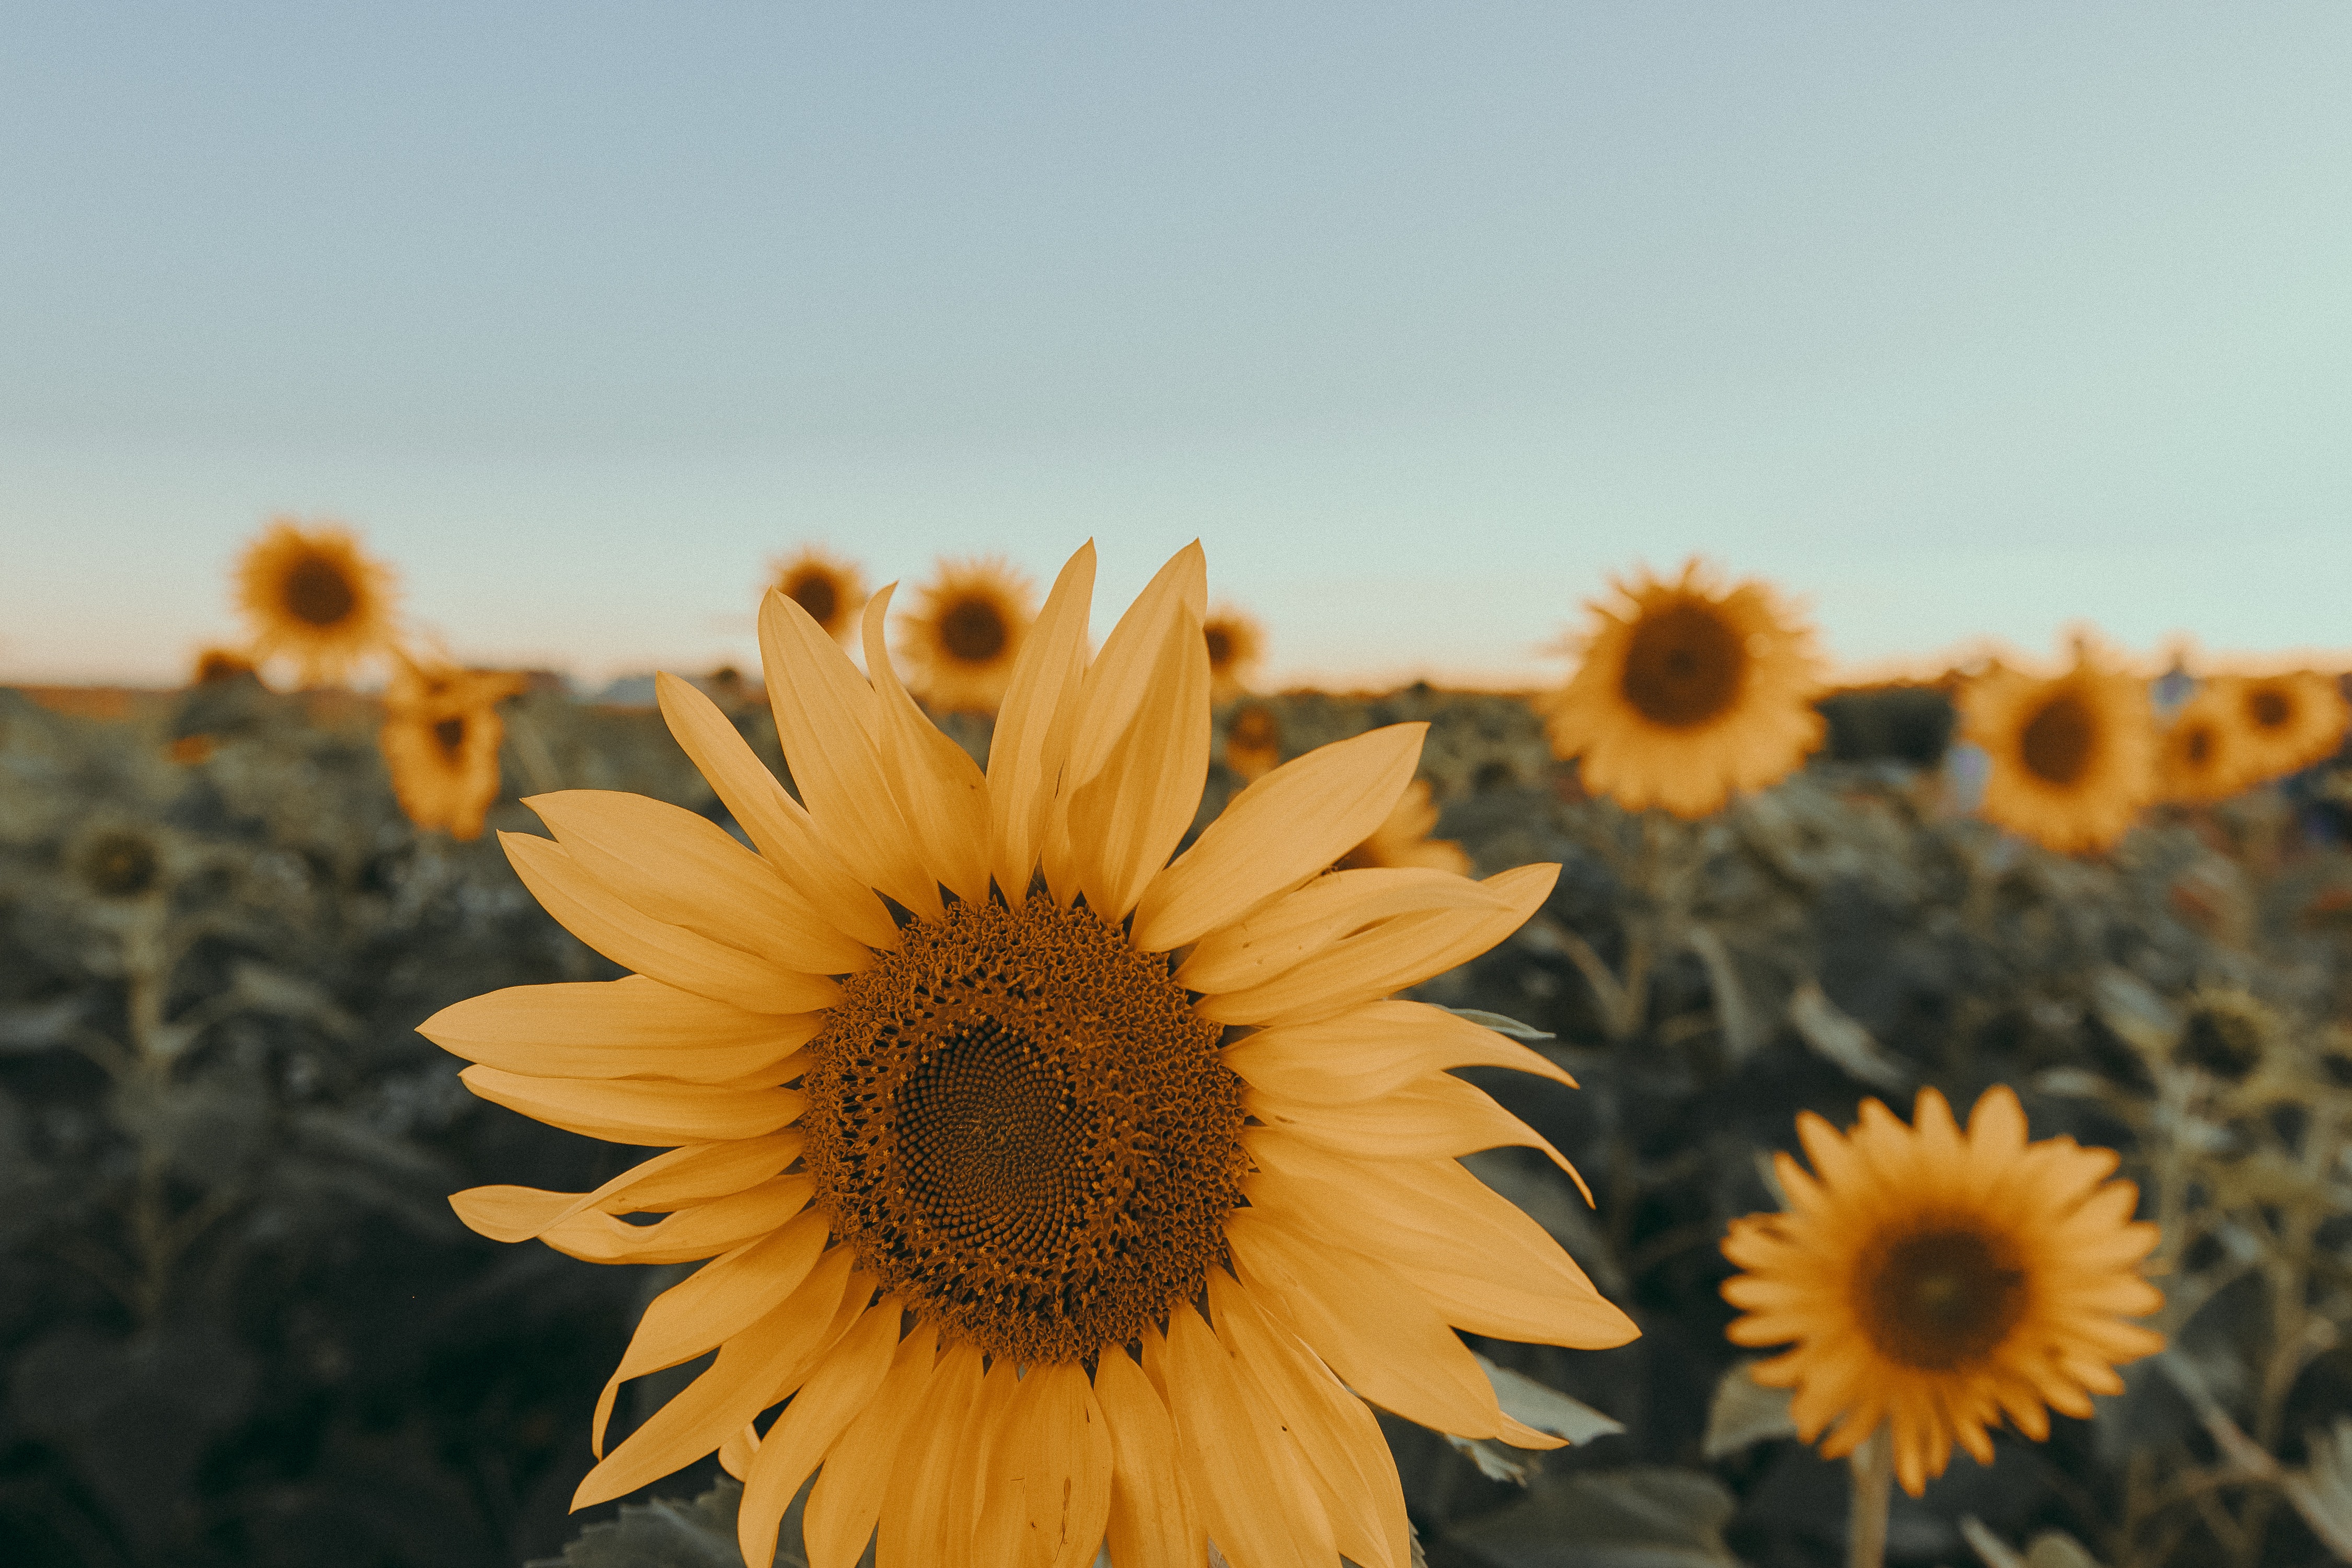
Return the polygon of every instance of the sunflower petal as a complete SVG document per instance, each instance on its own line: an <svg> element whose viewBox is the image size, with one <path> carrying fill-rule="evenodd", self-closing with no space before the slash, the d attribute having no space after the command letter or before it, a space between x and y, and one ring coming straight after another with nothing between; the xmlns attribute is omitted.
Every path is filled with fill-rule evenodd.
<svg viewBox="0 0 2352 1568"><path fill-rule="evenodd" d="M1107 1546L1117 1568L1195 1568L1205 1560L1205 1537L1196 1510L1181 1480L1176 1431L1159 1393L1121 1346L1108 1346L1098 1359L1095 1387L1112 1444L1114 1471L1106 1523Z"/></svg>
<svg viewBox="0 0 2352 1568"><path fill-rule="evenodd" d="M787 1060L820 1031L824 1015L754 1013L636 974L615 981L520 985L488 993L446 1006L417 1026L418 1032L448 1052L475 1062L532 1077L600 1079L646 1077L708 1084L730 1082Z"/></svg>
<svg viewBox="0 0 2352 1568"><path fill-rule="evenodd" d="M982 1529L973 1552L976 1564L1018 1561L1043 1568L1090 1568L1104 1540L1112 1484L1113 1453L1102 1407L1081 1365L1066 1362L1033 1369L1022 1381L991 1445ZM1009 1530L1013 1552L997 1552L992 1547Z"/></svg>
<svg viewBox="0 0 2352 1568"><path fill-rule="evenodd" d="M1549 1059L1516 1041L1438 1007L1413 1002L1380 1001L1327 1020L1261 1030L1222 1050L1223 1062L1244 1080L1286 1100L1318 1105L1349 1105L1376 1099L1430 1073L1467 1066L1494 1066L1531 1073L1574 1089L1576 1080Z"/></svg>
<svg viewBox="0 0 2352 1568"><path fill-rule="evenodd" d="M1369 1103L1346 1106L1315 1106L1287 1100L1253 1087L1244 1093L1244 1108L1267 1126L1280 1128L1300 1138L1367 1160L1451 1157L1496 1147L1519 1146L1539 1149L1584 1192L1582 1176L1548 1140L1504 1110L1481 1089L1444 1073L1433 1073Z"/></svg>
<svg viewBox="0 0 2352 1568"><path fill-rule="evenodd" d="M897 1300L887 1299L864 1311L784 1409L765 1436L751 1464L739 1510L739 1543L748 1568L772 1568L782 1519L793 1497L848 1425L872 1400L890 1369L903 1312Z"/></svg>
<svg viewBox="0 0 2352 1568"><path fill-rule="evenodd" d="M1499 912L1509 906L1479 882L1451 873L1414 867L1347 869L1320 877L1262 907L1252 916L1212 931L1196 945L1176 974L1186 988L1206 994L1242 992L1263 984L1342 941L1394 917L1444 911Z"/></svg>
<svg viewBox="0 0 2352 1568"><path fill-rule="evenodd" d="M1152 880L1137 910L1134 941L1144 951L1169 951L1187 945L1328 868L1381 826L1412 777L1428 725L1417 722L1393 725L1318 748L1265 775L1235 796L1185 854Z"/></svg>
<svg viewBox="0 0 2352 1568"><path fill-rule="evenodd" d="M872 889L852 874L823 839L804 808L787 793L710 699L692 685L665 672L656 676L657 699L670 731L764 858L840 931L875 950L895 949L898 941L896 924Z"/></svg>
<svg viewBox="0 0 2352 1568"><path fill-rule="evenodd" d="M575 1194L516 1186L483 1186L454 1194L449 1201L462 1221L480 1234L507 1243L531 1239L572 1215L593 1209L607 1214L674 1210L711 1202L765 1182L798 1157L804 1137L796 1128L762 1138L689 1145L667 1152L623 1172L591 1193Z"/></svg>
<svg viewBox="0 0 2352 1568"><path fill-rule="evenodd" d="M1179 602L1149 671L1149 683L1125 731L1105 752L1099 768L1067 794L1066 824L1077 858L1080 886L1097 916L1115 924L1133 909L1146 884L1163 868L1197 814L1209 756L1209 680L1206 652L1196 615Z"/></svg>
<svg viewBox="0 0 2352 1568"><path fill-rule="evenodd" d="M885 586L869 600L864 612L863 633L867 668L876 697L877 756L930 876L969 902L987 899L990 809L987 783L970 755L921 713L892 668L884 637L887 609L897 584Z"/></svg>
<svg viewBox="0 0 2352 1568"><path fill-rule="evenodd" d="M784 754L811 816L839 857L867 885L891 897L920 918L937 918L943 912L936 881L922 863L915 838L890 790L873 735L879 721L874 691L830 637L796 603L772 590L763 600L758 626L770 698Z"/></svg>
<svg viewBox="0 0 2352 1568"><path fill-rule="evenodd" d="M1284 1517L1288 1500L1274 1476L1275 1456L1265 1451L1232 1358L1188 1301L1172 1304L1166 1343L1166 1388L1186 1489L1202 1512L1208 1534L1229 1561L1253 1568L1328 1568L1314 1562Z"/></svg>
<svg viewBox="0 0 2352 1568"><path fill-rule="evenodd" d="M968 1340L949 1347L937 1363L915 1406L925 1418L909 1426L893 1465L878 1517L876 1568L939 1568L947 1518L947 1485L968 1416L982 1386L982 1352Z"/></svg>
<svg viewBox="0 0 2352 1568"><path fill-rule="evenodd" d="M602 1212L583 1211L548 1227L539 1239L570 1257L593 1262L657 1264L696 1260L731 1251L783 1225L806 1205L814 1190L809 1177L797 1173L779 1176L736 1194L677 1212L651 1226L634 1226Z"/></svg>
<svg viewBox="0 0 2352 1568"><path fill-rule="evenodd" d="M521 880L548 912L581 941L615 963L677 987L762 1014L794 1014L831 1006L839 997L839 987L828 978L788 970L730 945L656 919L637 910L582 871L568 853L551 840L514 833L500 833L499 839Z"/></svg>
<svg viewBox="0 0 2352 1568"><path fill-rule="evenodd" d="M583 872L646 915L805 973L838 975L861 971L872 962L872 950L839 931L772 866L705 816L646 796L616 790L565 790L524 798Z"/></svg>
<svg viewBox="0 0 2352 1568"><path fill-rule="evenodd" d="M993 731L987 770L994 880L1009 900L1024 898L1041 857L1056 782L1075 728L1087 664L1087 630L1096 568L1096 551L1090 540L1066 563L1021 650Z"/></svg>
<svg viewBox="0 0 2352 1568"><path fill-rule="evenodd" d="M562 1129L611 1142L656 1146L752 1138L773 1132L797 1119L807 1103L804 1094L784 1088L748 1089L643 1079L588 1079L531 1077L477 1064L462 1070L458 1077L476 1096Z"/></svg>
<svg viewBox="0 0 2352 1568"><path fill-rule="evenodd" d="M854 1568L874 1533L895 1458L908 1431L919 1428L917 1406L933 1368L938 1338L936 1326L919 1320L898 1347L881 1386L829 1449L803 1510L803 1550L811 1568Z"/></svg>

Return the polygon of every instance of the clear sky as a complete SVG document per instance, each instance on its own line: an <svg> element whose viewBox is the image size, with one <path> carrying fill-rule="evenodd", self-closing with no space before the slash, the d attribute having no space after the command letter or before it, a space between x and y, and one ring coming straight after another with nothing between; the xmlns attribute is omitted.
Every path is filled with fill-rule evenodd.
<svg viewBox="0 0 2352 1568"><path fill-rule="evenodd" d="M232 634L226 567L268 513L344 518L403 572L407 616L467 658L611 672L744 659L763 562L803 537L825 540L882 577L919 577L939 552L1003 552L1043 579L1088 533L1103 542L1102 613L1196 534L1220 591L1270 622L1277 677L1555 679L1542 653L1611 571L1701 551L1804 595L1836 654L1861 662L1990 634L2039 648L2078 616L2143 649L2179 630L2221 649L2352 641L2352 5L668 5L415 0L394 6L121 4L11 8L0 92L0 679L173 679L198 644Z"/></svg>

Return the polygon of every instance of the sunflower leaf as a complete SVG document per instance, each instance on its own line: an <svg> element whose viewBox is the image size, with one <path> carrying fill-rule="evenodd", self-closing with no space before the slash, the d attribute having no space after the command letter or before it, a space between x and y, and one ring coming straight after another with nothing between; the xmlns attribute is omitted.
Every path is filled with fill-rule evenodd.
<svg viewBox="0 0 2352 1568"><path fill-rule="evenodd" d="M741 1568L743 1559L737 1542L736 1520L741 1495L740 1484L722 1478L713 1489L690 1502L661 1498L645 1505L625 1505L614 1521L590 1525L556 1557L535 1560L525 1568ZM804 1568L804 1561L796 1550L797 1531L789 1529L776 1560L779 1568Z"/></svg>
<svg viewBox="0 0 2352 1568"><path fill-rule="evenodd" d="M1483 1009L1458 1007L1440 1007L1444 1011L1492 1030L1523 1041L1544 1041L1558 1038L1554 1034L1537 1029L1531 1026L1497 1013Z"/></svg>
<svg viewBox="0 0 2352 1568"><path fill-rule="evenodd" d="M1769 1388L1758 1384L1749 1374L1754 1360L1743 1360L1727 1370L1719 1381L1711 1400L1707 1425L1703 1442L1703 1456L1710 1460L1719 1459L1759 1442L1797 1436L1797 1430L1790 1414L1791 1391L1784 1388Z"/></svg>
<svg viewBox="0 0 2352 1568"><path fill-rule="evenodd" d="M1972 1514L1959 1520L1959 1531L1987 1568L2101 1568L2096 1559L2071 1535L2062 1531L2046 1531L2036 1536L2022 1552L2011 1548Z"/></svg>
<svg viewBox="0 0 2352 1568"><path fill-rule="evenodd" d="M1907 1066L1886 1053L1864 1026L1836 1006L1815 981L1808 980L1791 994L1788 1005L1789 1019L1811 1048L1857 1079L1891 1092L1909 1089L1914 1076Z"/></svg>
<svg viewBox="0 0 2352 1568"><path fill-rule="evenodd" d="M1739 1568L1721 1532L1737 1508L1732 1496L1711 1477L1675 1468L1641 1467L1601 1473L1542 1477L1523 1500L1452 1527L1449 1535L1499 1568Z"/></svg>
<svg viewBox="0 0 2352 1568"><path fill-rule="evenodd" d="M1621 1423L1567 1395L1513 1371L1498 1366L1482 1355L1475 1356L1494 1389L1502 1410L1525 1425L1580 1445L1625 1430Z"/></svg>
<svg viewBox="0 0 2352 1568"><path fill-rule="evenodd" d="M1447 1443L1470 1458L1487 1479L1527 1487L1537 1469L1537 1462L1525 1451L1513 1448L1490 1439L1465 1438L1453 1434L1444 1434Z"/></svg>

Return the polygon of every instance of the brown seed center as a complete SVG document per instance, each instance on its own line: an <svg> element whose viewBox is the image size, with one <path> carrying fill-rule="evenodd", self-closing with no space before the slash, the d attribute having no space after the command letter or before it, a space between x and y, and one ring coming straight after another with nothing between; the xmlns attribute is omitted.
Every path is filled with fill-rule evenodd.
<svg viewBox="0 0 2352 1568"><path fill-rule="evenodd" d="M438 721L433 726L433 734L446 762L454 764L457 761L467 736L467 721L463 716L454 716Z"/></svg>
<svg viewBox="0 0 2352 1568"><path fill-rule="evenodd" d="M1945 1371L1982 1357L2000 1344L2022 1314L2026 1302L2025 1274L1995 1239L1969 1227L1919 1232L1895 1239L1866 1261L1859 1276L1859 1311L1868 1338L1888 1358L1922 1370Z"/></svg>
<svg viewBox="0 0 2352 1568"><path fill-rule="evenodd" d="M2209 725L2198 724L2189 729L2184 739L2182 749L2186 760L2191 766L2201 768L2210 760L2214 747L2214 735Z"/></svg>
<svg viewBox="0 0 2352 1568"><path fill-rule="evenodd" d="M329 627L339 625L352 615L357 605L357 595L346 573L333 562L318 555L304 555L287 572L283 587L283 603L293 616L313 626Z"/></svg>
<svg viewBox="0 0 2352 1568"><path fill-rule="evenodd" d="M1652 723L1673 729L1692 728L1716 718L1737 703L1746 677L1749 658L1742 639L1713 607L1686 599L1643 615L1633 629L1620 686L1625 700Z"/></svg>
<svg viewBox="0 0 2352 1568"><path fill-rule="evenodd" d="M976 597L961 599L950 605L940 617L940 641L948 654L960 662L977 665L989 663L1003 652L1009 639L1009 629L999 607L990 600Z"/></svg>
<svg viewBox="0 0 2352 1568"><path fill-rule="evenodd" d="M831 629L840 607L840 596L835 582L828 574L812 571L803 573L795 578L787 589L787 595L821 626Z"/></svg>
<svg viewBox="0 0 2352 1568"><path fill-rule="evenodd" d="M2247 711L2252 723L2262 729L2277 729L2286 726L2293 715L2293 703L2285 693L2273 687L2260 687L2252 691L2247 698Z"/></svg>
<svg viewBox="0 0 2352 1568"><path fill-rule="evenodd" d="M2048 699L2023 727L2020 741L2020 757L2027 770L2048 784L2063 787L2075 784L2088 767L2095 752L2097 727L2088 707L2080 696L2066 690Z"/></svg>
<svg viewBox="0 0 2352 1568"><path fill-rule="evenodd" d="M1224 626L1212 626L1204 628L1203 634L1208 659L1213 671L1221 670L1230 663L1234 655L1233 637Z"/></svg>

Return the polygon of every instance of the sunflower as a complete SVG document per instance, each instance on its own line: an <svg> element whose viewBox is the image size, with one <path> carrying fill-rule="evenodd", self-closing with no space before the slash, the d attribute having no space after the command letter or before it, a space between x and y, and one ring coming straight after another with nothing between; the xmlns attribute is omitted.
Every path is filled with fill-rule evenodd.
<svg viewBox="0 0 2352 1568"><path fill-rule="evenodd" d="M2167 801L2195 804L2210 803L2235 795L2251 782L2245 726L2241 710L2225 689L2209 681L2183 704L2161 733L2157 752L2158 794Z"/></svg>
<svg viewBox="0 0 2352 1568"><path fill-rule="evenodd" d="M2305 669L2264 678L2223 678L2212 683L2221 699L2234 707L2241 721L2248 784L2282 776L2330 758L2341 745L2351 712L2336 679Z"/></svg>
<svg viewBox="0 0 2352 1568"><path fill-rule="evenodd" d="M1210 747L1202 554L1192 545L1164 567L1091 658L1086 622L1096 563L1090 544L1066 565L1013 670L985 774L916 709L884 650L885 588L862 623L869 682L803 610L772 593L760 620L768 689L799 801L783 790L706 697L665 675L658 695L671 729L759 852L693 813L629 795L576 790L531 800L555 837L504 837L520 877L559 921L636 974L611 983L517 987L457 1005L425 1024L478 1095L585 1135L669 1150L585 1194L487 1186L452 1200L474 1229L602 1261L713 1260L651 1304L603 1398L581 1507L624 1494L714 1451L744 1480L740 1540L751 1568L769 1568L785 1506L814 1471L803 1532L812 1568L849 1568L874 1536L881 1567L1018 1561L1086 1568L1103 1543L1119 1568L1202 1562L1211 1539L1234 1562L1411 1562L1402 1489L1368 1402L1453 1434L1557 1447L1510 1418L1454 1330L1583 1347L1622 1343L1635 1331L1540 1229L1473 1178L1454 1157L1499 1143L1551 1147L1447 1068L1501 1064L1568 1082L1548 1060L1433 1006L1384 998L1492 946L1541 904L1558 868L1526 866L1482 882L1427 870L1325 871L1384 820L1415 769L1423 725L1395 725L1319 750L1258 781L1171 864L1202 795ZM621 1382L718 1351L714 1364L606 1455L602 1434Z"/></svg>
<svg viewBox="0 0 2352 1568"><path fill-rule="evenodd" d="M2026 1119L2012 1090L1998 1086L1979 1099L1964 1135L1936 1089L1920 1090L1910 1128L1874 1099L1864 1101L1859 1126L1844 1136L1810 1111L1797 1124L1812 1174L1784 1152L1775 1157L1789 1211L1735 1221L1722 1250L1741 1270L1721 1290L1743 1313L1726 1331L1738 1345L1794 1347L1752 1368L1758 1384L1796 1390L1790 1411L1801 1437L1832 1459L1853 1452L1883 1425L1891 1427L1895 1475L1912 1497L1945 1468L1955 1441L1985 1465L1994 1458L1986 1428L2004 1414L2033 1440L2048 1437L2047 1406L2081 1418L2093 1414L2089 1394L2122 1392L2113 1366L2162 1349L2162 1336L2121 1319L2155 1311L2162 1298L2136 1270L2158 1238L2155 1225L2132 1221L2137 1189L2107 1178L2118 1163L2112 1150L2079 1148L2069 1137L2028 1143Z"/></svg>
<svg viewBox="0 0 2352 1568"><path fill-rule="evenodd" d="M348 530L324 524L307 531L280 519L248 547L236 568L239 606L255 628L254 655L262 660L281 653L297 662L307 684L340 681L354 664L393 645L393 577L390 569L362 553L355 538Z"/></svg>
<svg viewBox="0 0 2352 1568"><path fill-rule="evenodd" d="M525 679L509 673L421 667L403 658L385 694L386 717L378 735L396 797L406 816L419 827L443 830L458 841L478 837L489 805L498 798L501 778L499 757L504 731L496 703L524 689Z"/></svg>
<svg viewBox="0 0 2352 1568"><path fill-rule="evenodd" d="M2157 738L2146 682L2127 673L2104 668L2084 647L2069 672L2045 680L1999 667L1968 682L1960 694L1964 735L1984 749L1990 762L1980 808L1987 817L2061 853L2091 853L2108 847L2125 834L2154 795Z"/></svg>
<svg viewBox="0 0 2352 1568"><path fill-rule="evenodd" d="M1378 829L1337 861L1338 869L1384 868L1426 868L1466 876L1472 862L1456 841L1431 839L1428 835L1439 818L1427 780L1415 777Z"/></svg>
<svg viewBox="0 0 2352 1568"><path fill-rule="evenodd" d="M1033 584L1001 557L959 560L941 559L931 580L920 588L917 608L900 618L901 651L912 669L908 679L917 695L936 710L994 710L1003 700L1035 616Z"/></svg>
<svg viewBox="0 0 2352 1568"><path fill-rule="evenodd" d="M1213 701L1224 702L1241 694L1264 656L1265 632L1261 622L1234 605L1223 605L1213 608L1203 624L1203 637L1209 661Z"/></svg>
<svg viewBox="0 0 2352 1568"><path fill-rule="evenodd" d="M199 654L193 668L191 684L194 686L213 686L225 684L257 674L253 660L241 651L218 647L205 647Z"/></svg>
<svg viewBox="0 0 2352 1568"><path fill-rule="evenodd" d="M1672 583L1641 573L1635 580L1612 582L1619 601L1590 605L1595 625L1581 641L1582 663L1566 688L1547 701L1548 727L1557 755L1578 758L1584 787L1634 811L1657 805L1688 818L1721 808L1734 791L1763 788L1792 771L1825 737L1825 721L1810 703L1822 681L1812 634L1762 581L1750 579L1723 590L1696 557Z"/></svg>
<svg viewBox="0 0 2352 1568"><path fill-rule="evenodd" d="M1272 710L1262 704L1251 703L1239 707L1227 719L1223 753L1226 766L1245 781L1256 781L1280 763L1283 744L1280 721Z"/></svg>
<svg viewBox="0 0 2352 1568"><path fill-rule="evenodd" d="M858 565L834 554L817 543L804 543L791 555L772 562L771 587L796 603L829 635L845 641L853 634L867 595Z"/></svg>

